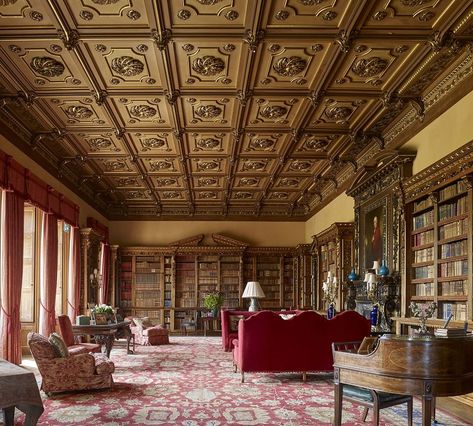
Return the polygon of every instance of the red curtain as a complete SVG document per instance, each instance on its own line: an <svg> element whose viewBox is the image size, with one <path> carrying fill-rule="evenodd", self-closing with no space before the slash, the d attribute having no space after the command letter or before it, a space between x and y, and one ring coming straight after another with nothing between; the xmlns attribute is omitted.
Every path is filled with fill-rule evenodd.
<svg viewBox="0 0 473 426"><path fill-rule="evenodd" d="M24 199L14 192L2 191L0 231L1 239L1 253L7 254L1 257L1 279L0 284L1 288L0 335L0 357L16 364L21 364L21 349L20 332L21 328L20 317L20 303L22 283L23 267L24 218Z"/></svg>
<svg viewBox="0 0 473 426"><path fill-rule="evenodd" d="M109 304L110 272L110 246L108 242L101 242L100 273L102 280L102 285L100 288L99 299L99 303L105 304Z"/></svg>
<svg viewBox="0 0 473 426"><path fill-rule="evenodd" d="M40 279L40 305L39 328L39 333L46 336L55 331L55 302L57 283L58 244L57 223L57 219L56 215L43 212L43 219L41 241L41 246Z"/></svg>
<svg viewBox="0 0 473 426"><path fill-rule="evenodd" d="M76 227L72 227L71 230L70 245L70 249L68 277L67 312L69 317L74 324L76 317L80 312L80 239L80 230Z"/></svg>

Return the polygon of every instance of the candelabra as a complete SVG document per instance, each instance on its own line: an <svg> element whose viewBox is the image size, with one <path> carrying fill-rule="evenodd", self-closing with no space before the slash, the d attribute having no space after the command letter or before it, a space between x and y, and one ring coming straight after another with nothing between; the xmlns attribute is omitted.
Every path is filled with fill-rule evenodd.
<svg viewBox="0 0 473 426"><path fill-rule="evenodd" d="M102 282L100 274L99 275L98 270L96 267L90 275L89 274L90 283L90 287L94 289L102 287L101 286Z"/></svg>
<svg viewBox="0 0 473 426"><path fill-rule="evenodd" d="M338 282L337 277L333 276L332 272L330 270L327 274L327 280L322 283L322 289L324 293L323 299L327 302L328 306L328 317L329 319L333 317L335 313L335 306L334 306L337 295L338 286Z"/></svg>

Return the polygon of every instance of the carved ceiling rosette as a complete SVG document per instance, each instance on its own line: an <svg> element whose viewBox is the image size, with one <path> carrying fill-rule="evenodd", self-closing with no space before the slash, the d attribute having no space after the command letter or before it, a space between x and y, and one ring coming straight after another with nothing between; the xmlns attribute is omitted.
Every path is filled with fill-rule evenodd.
<svg viewBox="0 0 473 426"><path fill-rule="evenodd" d="M272 192L269 198L274 199L287 199L289 196L290 195L286 192Z"/></svg>
<svg viewBox="0 0 473 426"><path fill-rule="evenodd" d="M199 198L202 199L217 199L217 193L213 191L202 191L200 192L199 193Z"/></svg>
<svg viewBox="0 0 473 426"><path fill-rule="evenodd" d="M106 171L110 172L128 170L128 168L126 162L121 160L105 160L103 163Z"/></svg>
<svg viewBox="0 0 473 426"><path fill-rule="evenodd" d="M239 184L241 186L255 186L258 184L259 180L259 179L251 177L245 177L240 179Z"/></svg>
<svg viewBox="0 0 473 426"><path fill-rule="evenodd" d="M388 66L388 61L379 57L372 57L368 58L361 58L354 62L351 69L357 76L362 77L372 77L377 75L384 71Z"/></svg>
<svg viewBox="0 0 473 426"><path fill-rule="evenodd" d="M117 181L118 186L126 187L127 186L137 186L139 185L137 179L135 178L125 177L121 177L123 178L118 178Z"/></svg>
<svg viewBox="0 0 473 426"><path fill-rule="evenodd" d="M150 167L152 171L158 171L174 169L172 161L166 160L159 160L155 161L150 161Z"/></svg>
<svg viewBox="0 0 473 426"><path fill-rule="evenodd" d="M325 114L330 120L339 121L344 121L348 119L353 112L353 109L349 107L342 107L332 106L334 107L330 107L325 110Z"/></svg>
<svg viewBox="0 0 473 426"><path fill-rule="evenodd" d="M180 192L176 191L164 191L162 195L164 199L178 199L182 198L182 196Z"/></svg>
<svg viewBox="0 0 473 426"><path fill-rule="evenodd" d="M280 58L273 64L273 68L276 73L284 77L293 77L302 72L307 66L307 60L302 58L298 56L292 56L290 57L284 57Z"/></svg>
<svg viewBox="0 0 473 426"><path fill-rule="evenodd" d="M288 111L289 110L285 107L279 106L275 105L277 106L266 106L261 109L259 113L263 118L270 119L276 119L280 118L285 115Z"/></svg>
<svg viewBox="0 0 473 426"><path fill-rule="evenodd" d="M65 111L66 115L70 118L78 120L84 120L89 118L93 115L93 111L86 107L82 106L70 106L65 109Z"/></svg>
<svg viewBox="0 0 473 426"><path fill-rule="evenodd" d="M275 141L271 139L267 138L255 138L250 141L249 146L248 145L249 150L258 151L274 151L273 146L274 148Z"/></svg>
<svg viewBox="0 0 473 426"><path fill-rule="evenodd" d="M300 181L299 179L293 178L289 178L285 177L287 178L281 178L278 183L277 186L280 187L296 187L299 185Z"/></svg>
<svg viewBox="0 0 473 426"><path fill-rule="evenodd" d="M131 77L136 76L142 73L144 69L144 64L139 60L135 58L128 56L120 56L122 57L114 58L111 62L111 66L112 70L122 76L127 77Z"/></svg>
<svg viewBox="0 0 473 426"><path fill-rule="evenodd" d="M290 170L302 172L307 171L311 168L313 163L311 161L303 160L293 160L290 165L289 168Z"/></svg>
<svg viewBox="0 0 473 426"><path fill-rule="evenodd" d="M135 105L130 108L130 114L134 117L143 119L146 118L150 118L156 115L158 111L154 108L147 105Z"/></svg>
<svg viewBox="0 0 473 426"><path fill-rule="evenodd" d="M200 187L204 187L215 186L218 184L218 180L216 178L210 177L202 177L198 179L198 186Z"/></svg>
<svg viewBox="0 0 473 426"><path fill-rule="evenodd" d="M178 184L178 182L176 178L168 177L164 177L166 178L157 178L156 181L156 186L161 187L163 187L174 186Z"/></svg>
<svg viewBox="0 0 473 426"><path fill-rule="evenodd" d="M158 138L153 137L151 138L142 139L141 142L143 149L143 151L147 151L153 149L158 149L163 147L166 145L166 141Z"/></svg>
<svg viewBox="0 0 473 426"><path fill-rule="evenodd" d="M220 168L220 162L216 160L198 160L197 163L197 170L200 171L218 171Z"/></svg>
<svg viewBox="0 0 473 426"><path fill-rule="evenodd" d="M253 198L253 194L249 192L243 191L239 191L235 193L234 194L234 198L237 199L249 199Z"/></svg>
<svg viewBox="0 0 473 426"><path fill-rule="evenodd" d="M307 151L324 152L326 151L328 146L329 146L329 140L324 138L313 138L306 140L300 150Z"/></svg>
<svg viewBox="0 0 473 426"><path fill-rule="evenodd" d="M192 62L192 69L197 73L204 76L214 76L219 74L224 71L225 67L225 62L221 58L210 55L206 55L200 58L195 58Z"/></svg>
<svg viewBox="0 0 473 426"><path fill-rule="evenodd" d="M214 105L201 105L197 107L196 107L194 111L197 116L201 118L215 118L219 116L222 112L222 108L219 107Z"/></svg>
<svg viewBox="0 0 473 426"><path fill-rule="evenodd" d="M201 150L215 150L220 147L221 141L218 139L210 137L206 137L208 138L203 138L197 139L196 143L196 147Z"/></svg>
<svg viewBox="0 0 473 426"><path fill-rule="evenodd" d="M130 199L137 199L150 198L142 191L128 191L127 194L127 198Z"/></svg>
<svg viewBox="0 0 473 426"><path fill-rule="evenodd" d="M88 141L92 151L106 150L112 146L112 142L108 139L100 137L96 138L93 138Z"/></svg>
<svg viewBox="0 0 473 426"><path fill-rule="evenodd" d="M243 164L243 171L246 171L250 170L255 171L264 171L267 165L268 161L269 160L246 160Z"/></svg>
<svg viewBox="0 0 473 426"><path fill-rule="evenodd" d="M30 64L31 68L37 73L45 77L57 77L63 74L65 69L64 65L60 62L50 57L33 57Z"/></svg>

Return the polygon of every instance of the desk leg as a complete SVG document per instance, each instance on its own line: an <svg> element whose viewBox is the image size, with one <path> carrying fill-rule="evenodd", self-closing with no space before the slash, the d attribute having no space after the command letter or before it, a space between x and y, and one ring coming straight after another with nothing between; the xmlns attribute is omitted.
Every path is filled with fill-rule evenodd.
<svg viewBox="0 0 473 426"><path fill-rule="evenodd" d="M422 399L422 425L425 426L431 426L432 403L432 396L423 396Z"/></svg>
<svg viewBox="0 0 473 426"><path fill-rule="evenodd" d="M341 384L334 384L334 416L333 425L336 426L340 426L341 424L342 409L343 389Z"/></svg>
<svg viewBox="0 0 473 426"><path fill-rule="evenodd" d="M207 335L208 321L205 321L204 319L203 323L204 333L205 338Z"/></svg>
<svg viewBox="0 0 473 426"><path fill-rule="evenodd" d="M5 422L5 426L13 426L14 424L14 418L15 406L9 406L11 407L7 407L3 408L4 418Z"/></svg>
<svg viewBox="0 0 473 426"><path fill-rule="evenodd" d="M100 344L102 345L102 353L104 352L104 348L106 354L108 358L110 358L110 354L113 347L113 345L115 337L112 333L108 335L95 335L95 341Z"/></svg>

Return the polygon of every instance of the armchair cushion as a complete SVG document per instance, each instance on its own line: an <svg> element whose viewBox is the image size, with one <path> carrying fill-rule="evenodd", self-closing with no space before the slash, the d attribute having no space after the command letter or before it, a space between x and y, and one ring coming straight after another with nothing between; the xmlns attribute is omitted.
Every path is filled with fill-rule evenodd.
<svg viewBox="0 0 473 426"><path fill-rule="evenodd" d="M105 374L111 374L115 371L115 367L113 362L105 355L103 354L91 354L94 356L95 360L95 369L96 373L100 375Z"/></svg>
<svg viewBox="0 0 473 426"><path fill-rule="evenodd" d="M54 332L49 336L48 340L53 346L58 356L63 357L67 357L69 356L69 352L66 344L60 335Z"/></svg>

